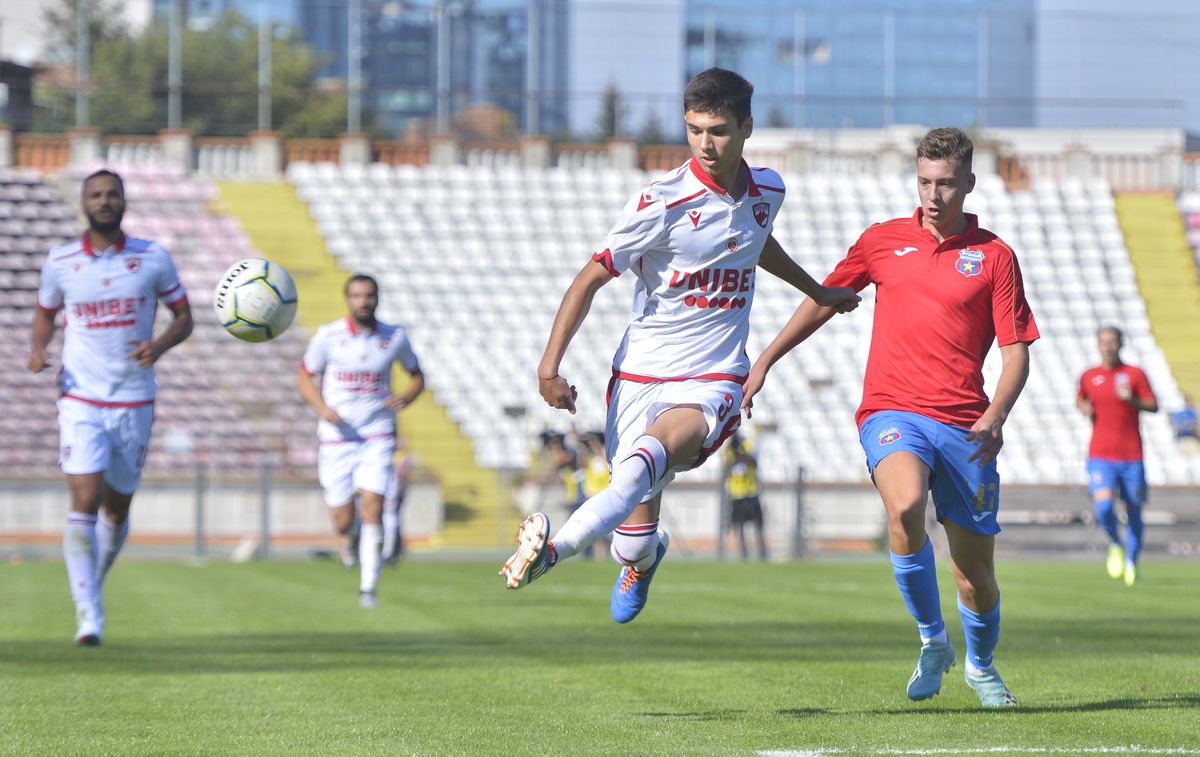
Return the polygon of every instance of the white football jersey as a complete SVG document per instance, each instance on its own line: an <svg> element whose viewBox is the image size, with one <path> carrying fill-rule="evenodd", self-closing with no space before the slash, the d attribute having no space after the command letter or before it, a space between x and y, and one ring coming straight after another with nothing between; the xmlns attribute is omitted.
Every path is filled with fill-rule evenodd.
<svg viewBox="0 0 1200 757"><path fill-rule="evenodd" d="M694 159L649 186L629 203L593 258L615 276L631 270L636 280L631 321L614 358L614 372L622 378L637 381L704 379L743 381L750 367L745 348L749 330L749 314L753 300L758 260L786 193L779 175L767 168L748 168L750 177L745 195L735 199L717 186Z"/></svg>
<svg viewBox="0 0 1200 757"><path fill-rule="evenodd" d="M42 269L37 299L39 308L53 312L64 309L64 343L59 383L64 396L102 405L120 406L152 403L157 387L153 367L143 368L127 357L137 341L151 341L158 300L170 305L187 297L171 257L157 242L126 236L108 250L93 251L86 232L81 238L51 250Z"/></svg>
<svg viewBox="0 0 1200 757"><path fill-rule="evenodd" d="M302 360L303 369L311 375L320 375L322 396L325 402L339 414L345 423L338 427L321 419L318 426L318 437L321 442L360 441L395 435L395 413L384 404L391 392L392 367L397 361L409 372L419 370L419 363L403 327L377 321L374 330L359 330L351 318L347 317L321 326L310 341Z"/></svg>

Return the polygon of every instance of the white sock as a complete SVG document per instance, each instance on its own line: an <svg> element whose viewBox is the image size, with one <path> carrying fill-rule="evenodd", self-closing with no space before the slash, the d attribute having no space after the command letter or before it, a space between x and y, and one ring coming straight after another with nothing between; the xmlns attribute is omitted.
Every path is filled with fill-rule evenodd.
<svg viewBox="0 0 1200 757"><path fill-rule="evenodd" d="M375 591L381 568L380 548L382 540L382 528L380 524L361 523L359 534L360 591L369 592Z"/></svg>
<svg viewBox="0 0 1200 757"><path fill-rule="evenodd" d="M399 512L384 508L382 515L383 542L382 553L389 556L396 554L398 551L398 546L400 521Z"/></svg>
<svg viewBox="0 0 1200 757"><path fill-rule="evenodd" d="M122 525L117 526L101 512L97 520L95 529L98 548L98 563L95 581L97 594L101 594L107 573L114 563L124 544L129 531L130 521L128 514Z"/></svg>
<svg viewBox="0 0 1200 757"><path fill-rule="evenodd" d="M95 580L97 570L98 554L96 531L96 516L83 513L71 512L64 532L63 549L72 598L76 604L94 604L97 596Z"/></svg>
<svg viewBox="0 0 1200 757"><path fill-rule="evenodd" d="M651 523L632 525L621 525L615 530L610 548L610 552L615 560L622 565L630 566L641 573L648 570L656 560L659 541L658 520Z"/></svg>
<svg viewBox="0 0 1200 757"><path fill-rule="evenodd" d="M938 634L932 637L921 637L921 641L923 645L931 642L935 642L941 644L948 644L949 642L948 635L944 627Z"/></svg>
<svg viewBox="0 0 1200 757"><path fill-rule="evenodd" d="M570 557L612 531L628 517L660 478L667 473L667 452L657 438L643 434L633 444L633 452L614 466L609 486L584 502L551 539L557 560Z"/></svg>

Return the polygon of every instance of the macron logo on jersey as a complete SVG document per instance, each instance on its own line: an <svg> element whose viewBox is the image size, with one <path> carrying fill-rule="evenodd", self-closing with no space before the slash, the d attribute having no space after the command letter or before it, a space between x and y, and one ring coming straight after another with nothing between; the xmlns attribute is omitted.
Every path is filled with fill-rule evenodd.
<svg viewBox="0 0 1200 757"><path fill-rule="evenodd" d="M697 228L701 217L701 211L695 210L691 210L693 211L688 211L687 216L691 221L694 228Z"/></svg>

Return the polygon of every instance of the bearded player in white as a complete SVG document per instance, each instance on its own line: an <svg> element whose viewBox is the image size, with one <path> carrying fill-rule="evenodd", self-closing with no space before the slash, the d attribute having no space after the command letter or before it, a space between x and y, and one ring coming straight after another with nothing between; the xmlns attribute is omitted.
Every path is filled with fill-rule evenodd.
<svg viewBox="0 0 1200 757"><path fill-rule="evenodd" d="M344 291L349 316L320 327L308 345L297 379L298 392L319 416L318 477L335 526L339 534L351 536L358 530L358 560L360 567L360 605L374 609L381 562L383 500L393 477L393 460L396 449L396 414L413 402L424 388L424 376L403 328L376 320L379 293L378 284L371 276L356 274L347 281ZM403 394L391 393L391 376L394 363L399 363L411 376ZM322 376L320 389L313 380L316 375ZM356 490L360 507L354 507Z"/></svg>
<svg viewBox="0 0 1200 757"><path fill-rule="evenodd" d="M715 451L740 423L741 388L750 367L745 349L757 267L779 277L819 303L843 312L856 308L859 298L851 288L821 286L788 256L772 236L773 222L785 196L782 181L773 170L748 167L742 159L743 145L752 132L751 84L734 72L713 68L694 76L684 91L684 120L693 158L633 198L600 249L577 275L563 298L537 371L541 396L550 406L575 412L576 389L558 373L561 360L599 288L628 270L635 279L633 316L614 359L605 435L611 485L586 501L551 538L547 515L535 512L520 525L517 550L500 571L510 589L520 588L615 529L610 553L622 566L612 593L611 612L617 623L633 620L645 604L650 582L668 548L668 535L659 526L660 493L678 472L696 467Z"/></svg>
<svg viewBox="0 0 1200 757"><path fill-rule="evenodd" d="M117 174L103 169L88 176L82 184L82 208L90 226L80 239L51 250L43 267L32 328L29 370L38 374L50 365L49 347L59 310L65 310L62 364L58 379L62 395L57 404L60 430L60 466L67 478L72 500L62 547L77 618L76 645L99 646L105 625L103 582L127 538L131 500L139 484L149 445L156 389L153 364L167 351L187 338L193 327L190 305L169 253L155 242L126 236L120 229L125 206L123 181ZM172 313L171 323L156 337L152 336L157 304L161 300Z"/></svg>

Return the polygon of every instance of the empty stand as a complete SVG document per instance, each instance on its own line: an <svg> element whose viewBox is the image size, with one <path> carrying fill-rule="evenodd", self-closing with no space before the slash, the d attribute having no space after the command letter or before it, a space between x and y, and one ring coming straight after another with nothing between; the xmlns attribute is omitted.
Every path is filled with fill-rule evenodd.
<svg viewBox="0 0 1200 757"><path fill-rule="evenodd" d="M159 385L155 427L146 475L176 478L200 463L234 474L251 474L264 463L288 472L311 476L316 453L315 420L296 396L292 379L307 336L295 328L271 343L256 345L240 343L221 329L211 311L213 289L221 273L236 260L255 255L236 220L209 213L204 204L216 195L212 182L132 167L122 170L128 196L124 227L131 235L156 239L171 252L189 295L196 325L192 337L169 353L155 366ZM0 468L13 475L45 476L57 470L58 436L54 403L58 394L53 370L34 376L23 369L28 357L29 330L40 269L49 249L79 235L83 227L74 205L65 202L58 188L29 175L0 173L0 349L18 369L3 372L4 390L0 396ZM51 349L56 361L61 358L61 329ZM79 176L72 176L63 189L73 197ZM168 310L160 307L158 329L171 317Z"/></svg>
<svg viewBox="0 0 1200 757"><path fill-rule="evenodd" d="M382 316L407 325L430 383L464 431L473 438L482 465L525 469L535 435L545 428L602 429L610 361L628 319L631 287L621 278L600 292L561 369L579 389L578 416L547 408L537 393L535 369L562 293L628 200L654 177L600 167L529 170L508 166L340 166L293 162L287 171L343 268L377 274L385 291ZM1100 325L1114 323L1127 332L1126 359L1145 367L1166 408L1180 393L1152 334L1108 188L1103 182L1036 183L1029 191L1009 193L998 176L982 176L966 207L1017 249L1029 297L1044 337L1034 346L1030 381L1009 424L1001 473L1012 483L1082 484L1089 425L1074 409L1076 381L1083 370L1097 361L1093 335ZM868 480L852 416L860 397L874 304L870 287L858 312L836 318L774 369L754 411L765 477L791 479L799 466L813 482L858 482ZM913 213L916 187L900 176L833 176L785 177L790 193L774 229L778 239L817 278L827 274L868 224ZM1199 482L1200 465L1177 452L1164 413L1143 420L1151 484ZM769 274L759 276L749 351L755 356L782 326L800 301L798 295ZM985 369L990 391L999 373L998 351L993 350ZM717 477L715 464L689 475L703 481Z"/></svg>

